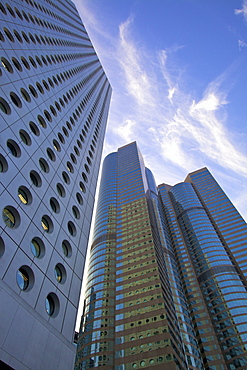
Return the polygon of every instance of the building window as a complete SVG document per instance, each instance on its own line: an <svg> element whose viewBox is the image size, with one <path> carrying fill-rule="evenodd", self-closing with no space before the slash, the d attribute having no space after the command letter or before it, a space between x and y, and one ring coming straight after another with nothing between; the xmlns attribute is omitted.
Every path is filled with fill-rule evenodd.
<svg viewBox="0 0 247 370"><path fill-rule="evenodd" d="M32 203L32 196L30 191L24 186L20 186L18 189L18 196L22 203L26 205Z"/></svg>
<svg viewBox="0 0 247 370"><path fill-rule="evenodd" d="M60 212L60 206L58 201L53 196L50 200L50 205L53 211L53 212L58 213Z"/></svg>
<svg viewBox="0 0 247 370"><path fill-rule="evenodd" d="M16 142L10 139L11 140L7 140L7 148L8 148L10 153L15 157L20 157L21 153L21 152L20 148Z"/></svg>
<svg viewBox="0 0 247 370"><path fill-rule="evenodd" d="M0 154L0 173L2 172L6 172L8 169L8 164L6 160L3 156L3 155Z"/></svg>
<svg viewBox="0 0 247 370"><path fill-rule="evenodd" d="M66 273L65 269L63 265L59 263L59 264L56 265L54 270L54 274L57 281L58 282L62 284L65 282L66 278Z"/></svg>
<svg viewBox="0 0 247 370"><path fill-rule="evenodd" d="M42 183L41 177L40 176L36 171L32 170L30 173L30 177L31 181L33 184L33 185L37 187L41 187Z"/></svg>
<svg viewBox="0 0 247 370"><path fill-rule="evenodd" d="M0 239L0 259L4 253L5 249L5 245L3 240L1 236Z"/></svg>
<svg viewBox="0 0 247 370"><path fill-rule="evenodd" d="M26 291L31 289L34 283L34 275L30 267L26 266L21 266L17 272L16 278L17 284L21 290Z"/></svg>
<svg viewBox="0 0 247 370"><path fill-rule="evenodd" d="M44 244L40 238L34 237L36 238L33 238L30 244L30 248L33 255L37 258L42 258L45 253L45 248Z"/></svg>
<svg viewBox="0 0 247 370"><path fill-rule="evenodd" d="M6 225L11 228L15 228L19 226L20 222L20 217L18 212L15 208L11 206L8 206L3 209L2 214L3 219Z"/></svg>
<svg viewBox="0 0 247 370"><path fill-rule="evenodd" d="M53 226L53 225L52 221L50 217L46 215L44 215L41 220L41 224L45 232L50 233L52 232L54 227Z"/></svg>
<svg viewBox="0 0 247 370"><path fill-rule="evenodd" d="M59 311L59 302L58 298L55 293L51 293L47 295L45 302L45 309L48 315L52 317L56 317Z"/></svg>
<svg viewBox="0 0 247 370"><path fill-rule="evenodd" d="M72 253L72 249L70 244L67 240L63 240L62 244L62 248L64 256L66 257L70 257Z"/></svg>

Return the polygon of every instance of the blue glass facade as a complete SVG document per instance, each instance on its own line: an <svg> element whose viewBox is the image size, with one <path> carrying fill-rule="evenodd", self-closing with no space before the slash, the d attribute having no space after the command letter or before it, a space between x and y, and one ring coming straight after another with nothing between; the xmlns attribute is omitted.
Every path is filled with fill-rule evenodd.
<svg viewBox="0 0 247 370"><path fill-rule="evenodd" d="M145 167L136 143L132 143L107 156L104 162L89 269L84 312L81 324L77 355L76 370L105 366L105 369L123 370L147 368L167 369L222 370L246 369L247 297L245 271L236 261L239 251L244 257L244 246L236 252L229 247L228 242L236 243L242 235L246 224L206 168L189 175L184 182L173 186L162 184L157 189L151 171ZM229 225L231 217L226 221L215 198L219 197L228 214L234 215L232 223L240 226L230 237L227 231L235 229ZM210 192L210 200L206 199ZM223 225L230 226L229 230Z"/></svg>

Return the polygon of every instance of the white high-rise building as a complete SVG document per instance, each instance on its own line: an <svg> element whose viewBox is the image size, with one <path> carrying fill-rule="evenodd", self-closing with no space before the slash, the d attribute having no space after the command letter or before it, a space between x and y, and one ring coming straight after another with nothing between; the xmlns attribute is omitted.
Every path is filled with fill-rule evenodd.
<svg viewBox="0 0 247 370"><path fill-rule="evenodd" d="M0 77L1 84L0 97L0 173L1 211L0 226L0 368L54 370L68 370L73 368L75 355L74 332L93 205L111 93L111 88L74 4L68 0L24 0L8 0L0 5L1 26L0 31L1 54Z"/></svg>

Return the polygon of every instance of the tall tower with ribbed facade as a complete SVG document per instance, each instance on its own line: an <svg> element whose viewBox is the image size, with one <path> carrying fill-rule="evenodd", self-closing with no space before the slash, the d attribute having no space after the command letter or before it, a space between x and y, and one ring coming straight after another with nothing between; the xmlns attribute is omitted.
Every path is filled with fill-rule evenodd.
<svg viewBox="0 0 247 370"><path fill-rule="evenodd" d="M0 178L1 184L0 255L0 368L52 370L73 368L75 355L74 332L95 192L111 94L111 88L75 6L70 0L12 0L0 5L0 34L1 52L0 79L1 83L0 98L1 129L0 140Z"/></svg>
<svg viewBox="0 0 247 370"><path fill-rule="evenodd" d="M216 370L245 369L247 365L246 345L247 315L247 297L245 269L247 225L207 169L198 170L187 176L185 182L172 186L161 184L157 190L151 171L146 168L136 143L131 143L106 157L104 163L92 245L85 302L79 337L75 370L83 370L93 367L105 366L105 369L124 370L147 368L167 369Z"/></svg>

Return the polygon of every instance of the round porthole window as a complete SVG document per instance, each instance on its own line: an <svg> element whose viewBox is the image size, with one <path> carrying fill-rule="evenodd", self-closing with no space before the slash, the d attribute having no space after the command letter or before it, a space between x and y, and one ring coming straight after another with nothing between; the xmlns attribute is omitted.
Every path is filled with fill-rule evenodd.
<svg viewBox="0 0 247 370"><path fill-rule="evenodd" d="M64 267L61 263L60 263L56 265L54 269L54 274L57 281L58 282L62 284L66 281L66 271Z"/></svg>
<svg viewBox="0 0 247 370"><path fill-rule="evenodd" d="M36 68L37 68L37 65L34 59L30 56L29 55L29 60L33 67Z"/></svg>
<svg viewBox="0 0 247 370"><path fill-rule="evenodd" d="M52 160L54 162L56 159L56 157L53 151L51 150L53 149L47 148L47 154L50 160Z"/></svg>
<svg viewBox="0 0 247 370"><path fill-rule="evenodd" d="M11 113L11 110L9 105L5 99L1 98L0 99L0 108L2 112L8 115Z"/></svg>
<svg viewBox="0 0 247 370"><path fill-rule="evenodd" d="M81 155L80 154L80 152L76 146L74 146L74 150L77 156Z"/></svg>
<svg viewBox="0 0 247 370"><path fill-rule="evenodd" d="M67 227L68 225L68 230L71 236L76 236L76 228L73 222L71 221L69 221Z"/></svg>
<svg viewBox="0 0 247 370"><path fill-rule="evenodd" d="M70 123L67 121L66 120L66 124L69 130L72 131L72 127Z"/></svg>
<svg viewBox="0 0 247 370"><path fill-rule="evenodd" d="M21 151L19 146L15 141L10 139L11 140L7 140L7 147L10 153L15 157L20 157L21 155Z"/></svg>
<svg viewBox="0 0 247 370"><path fill-rule="evenodd" d="M5 245L3 240L1 236L0 239L0 259L4 253L5 249Z"/></svg>
<svg viewBox="0 0 247 370"><path fill-rule="evenodd" d="M44 119L41 115L39 115L37 116L39 124L42 128L46 128L47 127L46 123Z"/></svg>
<svg viewBox="0 0 247 370"><path fill-rule="evenodd" d="M44 90L41 84L37 82L36 81L36 85L38 89L41 94L44 94Z"/></svg>
<svg viewBox="0 0 247 370"><path fill-rule="evenodd" d="M67 138L69 135L69 134L66 128L63 126L62 128L63 132Z"/></svg>
<svg viewBox="0 0 247 370"><path fill-rule="evenodd" d="M20 186L18 189L18 196L22 203L26 205L32 203L32 196L30 191L24 186Z"/></svg>
<svg viewBox="0 0 247 370"><path fill-rule="evenodd" d="M84 164L85 169L87 173L90 173L90 170L87 164Z"/></svg>
<svg viewBox="0 0 247 370"><path fill-rule="evenodd" d="M19 135L21 139L24 144L30 146L32 142L31 143L31 139L29 135L25 130L21 129L19 132Z"/></svg>
<svg viewBox="0 0 247 370"><path fill-rule="evenodd" d="M45 172L46 173L50 172L49 171L49 166L45 159L44 158L40 158L39 161L39 163L41 170Z"/></svg>
<svg viewBox="0 0 247 370"><path fill-rule="evenodd" d="M25 41L29 44L30 44L30 41L28 37L24 31L22 31L22 35Z"/></svg>
<svg viewBox="0 0 247 370"><path fill-rule="evenodd" d="M5 69L7 71L10 73L13 73L13 69L11 65L7 59L3 57L1 59L1 63L2 65Z"/></svg>
<svg viewBox="0 0 247 370"><path fill-rule="evenodd" d="M68 161L67 164L67 168L70 173L74 173L74 169L71 163Z"/></svg>
<svg viewBox="0 0 247 370"><path fill-rule="evenodd" d="M77 139L77 144L80 149L82 149L82 145L80 141L78 140Z"/></svg>
<svg viewBox="0 0 247 370"><path fill-rule="evenodd" d="M56 118L57 114L57 113L55 109L52 105L50 105L50 109L52 113Z"/></svg>
<svg viewBox="0 0 247 370"><path fill-rule="evenodd" d="M15 92L10 92L10 97L13 103L19 108L23 107L22 106L21 100L20 99L17 94L13 93Z"/></svg>
<svg viewBox="0 0 247 370"><path fill-rule="evenodd" d="M36 237L31 240L30 247L32 254L37 258L42 258L44 256L45 252L45 247L43 242L40 238Z"/></svg>
<svg viewBox="0 0 247 370"><path fill-rule="evenodd" d="M15 228L19 226L20 222L20 216L18 212L15 208L11 206L8 206L3 209L2 214L3 220L7 226L11 228Z"/></svg>
<svg viewBox="0 0 247 370"><path fill-rule="evenodd" d="M28 61L23 57L21 57L21 60L26 69L30 70L30 67Z"/></svg>
<svg viewBox="0 0 247 370"><path fill-rule="evenodd" d="M1 3L0 6L0 10L2 13L6 15L7 13L3 5Z"/></svg>
<svg viewBox="0 0 247 370"><path fill-rule="evenodd" d="M72 211L75 218L78 219L80 218L80 213L78 208L74 205L72 208Z"/></svg>
<svg viewBox="0 0 247 370"><path fill-rule="evenodd" d="M52 117L48 111L46 110L44 110L44 114L46 118L49 122L52 122Z"/></svg>
<svg viewBox="0 0 247 370"><path fill-rule="evenodd" d="M50 233L52 232L54 228L53 223L51 219L48 215L44 215L41 219L41 224L45 232Z"/></svg>
<svg viewBox="0 0 247 370"><path fill-rule="evenodd" d="M58 137L61 143L64 144L65 142L65 140L62 134L60 133L58 133Z"/></svg>
<svg viewBox="0 0 247 370"><path fill-rule="evenodd" d="M53 142L53 146L56 151L60 152L61 151L61 147L57 140L54 139Z"/></svg>
<svg viewBox="0 0 247 370"><path fill-rule="evenodd" d="M6 160L3 156L4 155L0 154L0 172L2 172L2 173L7 171L8 169L8 164Z"/></svg>
<svg viewBox="0 0 247 370"><path fill-rule="evenodd" d="M62 248L64 256L66 257L70 257L72 253L72 249L70 244L67 240L63 240L62 244Z"/></svg>
<svg viewBox="0 0 247 370"><path fill-rule="evenodd" d="M79 204L82 205L83 205L83 199L80 193L77 192L76 194L76 198Z"/></svg>
<svg viewBox="0 0 247 370"><path fill-rule="evenodd" d="M31 98L28 92L23 88L21 88L20 91L22 96L26 102L31 102Z"/></svg>
<svg viewBox="0 0 247 370"><path fill-rule="evenodd" d="M34 283L34 276L33 272L30 267L26 266L23 266L19 268L17 272L16 277L17 284L21 290L26 291L30 290L32 287Z"/></svg>
<svg viewBox="0 0 247 370"><path fill-rule="evenodd" d="M80 189L84 194L86 191L86 190L85 186L83 182L81 182L79 183Z"/></svg>
<svg viewBox="0 0 247 370"><path fill-rule="evenodd" d="M57 186L57 191L59 195L59 196L64 197L65 197L66 193L64 188L62 184L58 183Z"/></svg>
<svg viewBox="0 0 247 370"><path fill-rule="evenodd" d="M37 187L41 187L42 183L41 177L40 176L36 171L32 170L30 173L30 178L33 185Z"/></svg>
<svg viewBox="0 0 247 370"><path fill-rule="evenodd" d="M35 89L32 85L29 85L29 89L33 97L38 98L38 95Z"/></svg>
<svg viewBox="0 0 247 370"><path fill-rule="evenodd" d="M46 298L45 303L45 309L47 314L52 317L56 317L59 311L59 301L57 295L54 293L49 293Z"/></svg>
<svg viewBox="0 0 247 370"><path fill-rule="evenodd" d="M64 181L66 184L70 184L70 179L68 175L64 170L62 173L62 177Z"/></svg>
<svg viewBox="0 0 247 370"><path fill-rule="evenodd" d="M87 176L83 171L82 176L83 180L86 182L88 182L88 180Z"/></svg>
<svg viewBox="0 0 247 370"><path fill-rule="evenodd" d="M50 88L46 81L44 80L42 80L44 86L47 91L51 90L50 89Z"/></svg>
<svg viewBox="0 0 247 370"><path fill-rule="evenodd" d="M53 211L53 212L58 213L60 212L60 206L57 200L57 198L56 200L53 196L50 200L50 205Z"/></svg>
<svg viewBox="0 0 247 370"><path fill-rule="evenodd" d="M74 164L77 164L77 160L74 154L72 152L70 155L71 159Z"/></svg>
<svg viewBox="0 0 247 370"><path fill-rule="evenodd" d="M39 136L40 134L39 128L37 126L34 122L30 121L29 126L31 130L34 135Z"/></svg>

